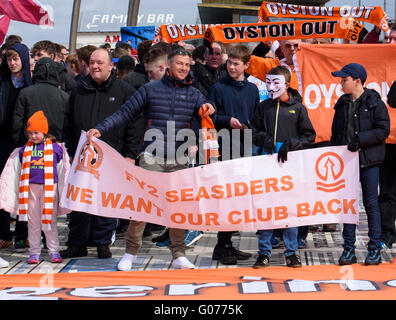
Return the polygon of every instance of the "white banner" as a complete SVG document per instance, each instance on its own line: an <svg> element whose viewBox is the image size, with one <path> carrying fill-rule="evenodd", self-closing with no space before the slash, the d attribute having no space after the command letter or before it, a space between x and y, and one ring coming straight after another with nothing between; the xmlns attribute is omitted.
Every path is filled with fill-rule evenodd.
<svg viewBox="0 0 396 320"><path fill-rule="evenodd" d="M232 231L248 231L330 223L345 223L358 224L359 208L359 163L358 152L352 153L345 146L319 148L290 152L286 163L278 163L276 154L236 159L178 171L170 173L152 172L133 165L105 143L97 139L89 146L84 131L81 136L77 150L61 200L61 206L73 210L103 216L144 221L170 227L193 230Z"/></svg>

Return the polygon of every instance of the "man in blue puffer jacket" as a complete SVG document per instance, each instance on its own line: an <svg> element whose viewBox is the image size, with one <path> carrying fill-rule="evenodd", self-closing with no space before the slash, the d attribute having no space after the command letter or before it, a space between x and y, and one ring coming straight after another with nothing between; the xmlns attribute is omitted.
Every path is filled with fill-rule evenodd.
<svg viewBox="0 0 396 320"><path fill-rule="evenodd" d="M145 84L116 112L107 118L94 128L87 132L88 139L97 138L134 119L139 113L143 112L145 124L145 137L141 146L141 152L139 166L151 171L166 172L171 172L187 168L186 158L176 158L176 149L185 142L176 141L176 136L181 129L193 128L197 132L200 126L199 109L205 105L206 112L204 116L214 114L215 110L212 104L208 103L204 96L195 88L191 86L192 81L189 75L191 54L183 49L177 49L168 56L167 71L162 79ZM137 221L130 222L126 237L126 252L118 264L118 269L122 271L130 270L142 243L142 236L145 226L145 222ZM188 269L196 267L185 257L185 229L170 229L171 249L173 260L172 267L180 269ZM155 135L154 143L149 134L161 131L162 135ZM168 141L173 144L173 148L167 145ZM148 129L158 129L149 133ZM195 142L190 147L194 148Z"/></svg>

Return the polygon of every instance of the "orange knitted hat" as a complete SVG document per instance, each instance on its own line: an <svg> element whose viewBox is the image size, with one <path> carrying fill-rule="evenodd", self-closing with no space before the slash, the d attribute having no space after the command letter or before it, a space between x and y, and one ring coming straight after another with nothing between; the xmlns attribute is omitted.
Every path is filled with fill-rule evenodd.
<svg viewBox="0 0 396 320"><path fill-rule="evenodd" d="M41 110L36 112L29 118L29 119L27 123L27 131L36 131L44 133L42 134L47 134L48 132L48 123L46 118L43 112Z"/></svg>

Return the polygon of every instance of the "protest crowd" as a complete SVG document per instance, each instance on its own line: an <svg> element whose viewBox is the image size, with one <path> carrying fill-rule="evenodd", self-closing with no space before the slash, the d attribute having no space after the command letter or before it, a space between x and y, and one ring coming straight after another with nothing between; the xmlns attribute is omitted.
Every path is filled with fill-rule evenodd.
<svg viewBox="0 0 396 320"><path fill-rule="evenodd" d="M18 252L29 251L28 264L39 264L42 248L47 248L53 263L58 263L65 259L88 256L87 246L96 246L98 259L112 258L111 247L115 237L125 236L126 251L116 268L122 271L130 271L145 237L152 236L154 231L162 232L151 240L159 247L169 247L173 260L172 267L180 269L195 268L185 255L186 248L193 245L202 237L203 231L177 229L139 221L106 217L68 210L59 206L59 199L76 152L82 129L86 131L88 139L98 138L107 143L134 165L155 172L172 172L185 169L201 163L186 163L176 157L176 162L166 161L171 158L166 144L168 122L173 121L176 132L189 128L198 134L204 118L217 130L239 130L240 134L234 135L228 150L223 149L219 138L219 150L208 161L225 161L242 157L276 153L278 163L288 162L288 152L321 147L346 145L349 151L359 153L360 177L364 206L368 217L369 237L366 265L381 264L381 250L391 248L396 240L395 220L396 208L395 145L385 142L391 131L388 110L381 96L374 90L366 88L367 70L360 63L349 63L331 73L342 86L343 94L333 107L335 111L329 140L317 143L313 120L309 116L301 94L293 58L302 45L344 43L343 39L321 38L280 40L272 43L262 41L225 43L213 41L210 46L194 45L188 39L170 43L143 39L135 50L130 44L119 41L114 49L108 44L98 47L88 45L71 52L64 46L47 40L38 41L29 49L23 42L23 35L9 35L1 47L0 86L0 152L1 192L18 203L17 215L10 206L2 205L0 215L0 268L9 265L1 256L1 249L12 248ZM307 232L314 232L317 226L302 226L271 230L257 230L258 256L253 268L269 267L272 249L284 245L286 265L290 267L302 267L296 250L306 247ZM233 231L219 231L212 258L226 265L234 265L252 255L239 250L232 243ZM357 263L355 251L356 224L343 224L344 249L338 261L341 266ZM385 46L396 43L396 23L389 22L390 31L380 41L382 30L376 25L360 42L366 44L381 43ZM149 153L151 140L145 138L149 129L159 129L164 135L163 152ZM60 248L56 217L67 213L68 237L66 248ZM396 108L396 90L394 81L385 100L390 107ZM193 144L188 146L189 160L204 151ZM265 95L251 80L252 76L266 83ZM336 231L336 224L323 225L323 231ZM251 144L244 142L246 130L251 130ZM11 221L15 221L15 230L11 231ZM19 190L13 196L9 190Z"/></svg>

